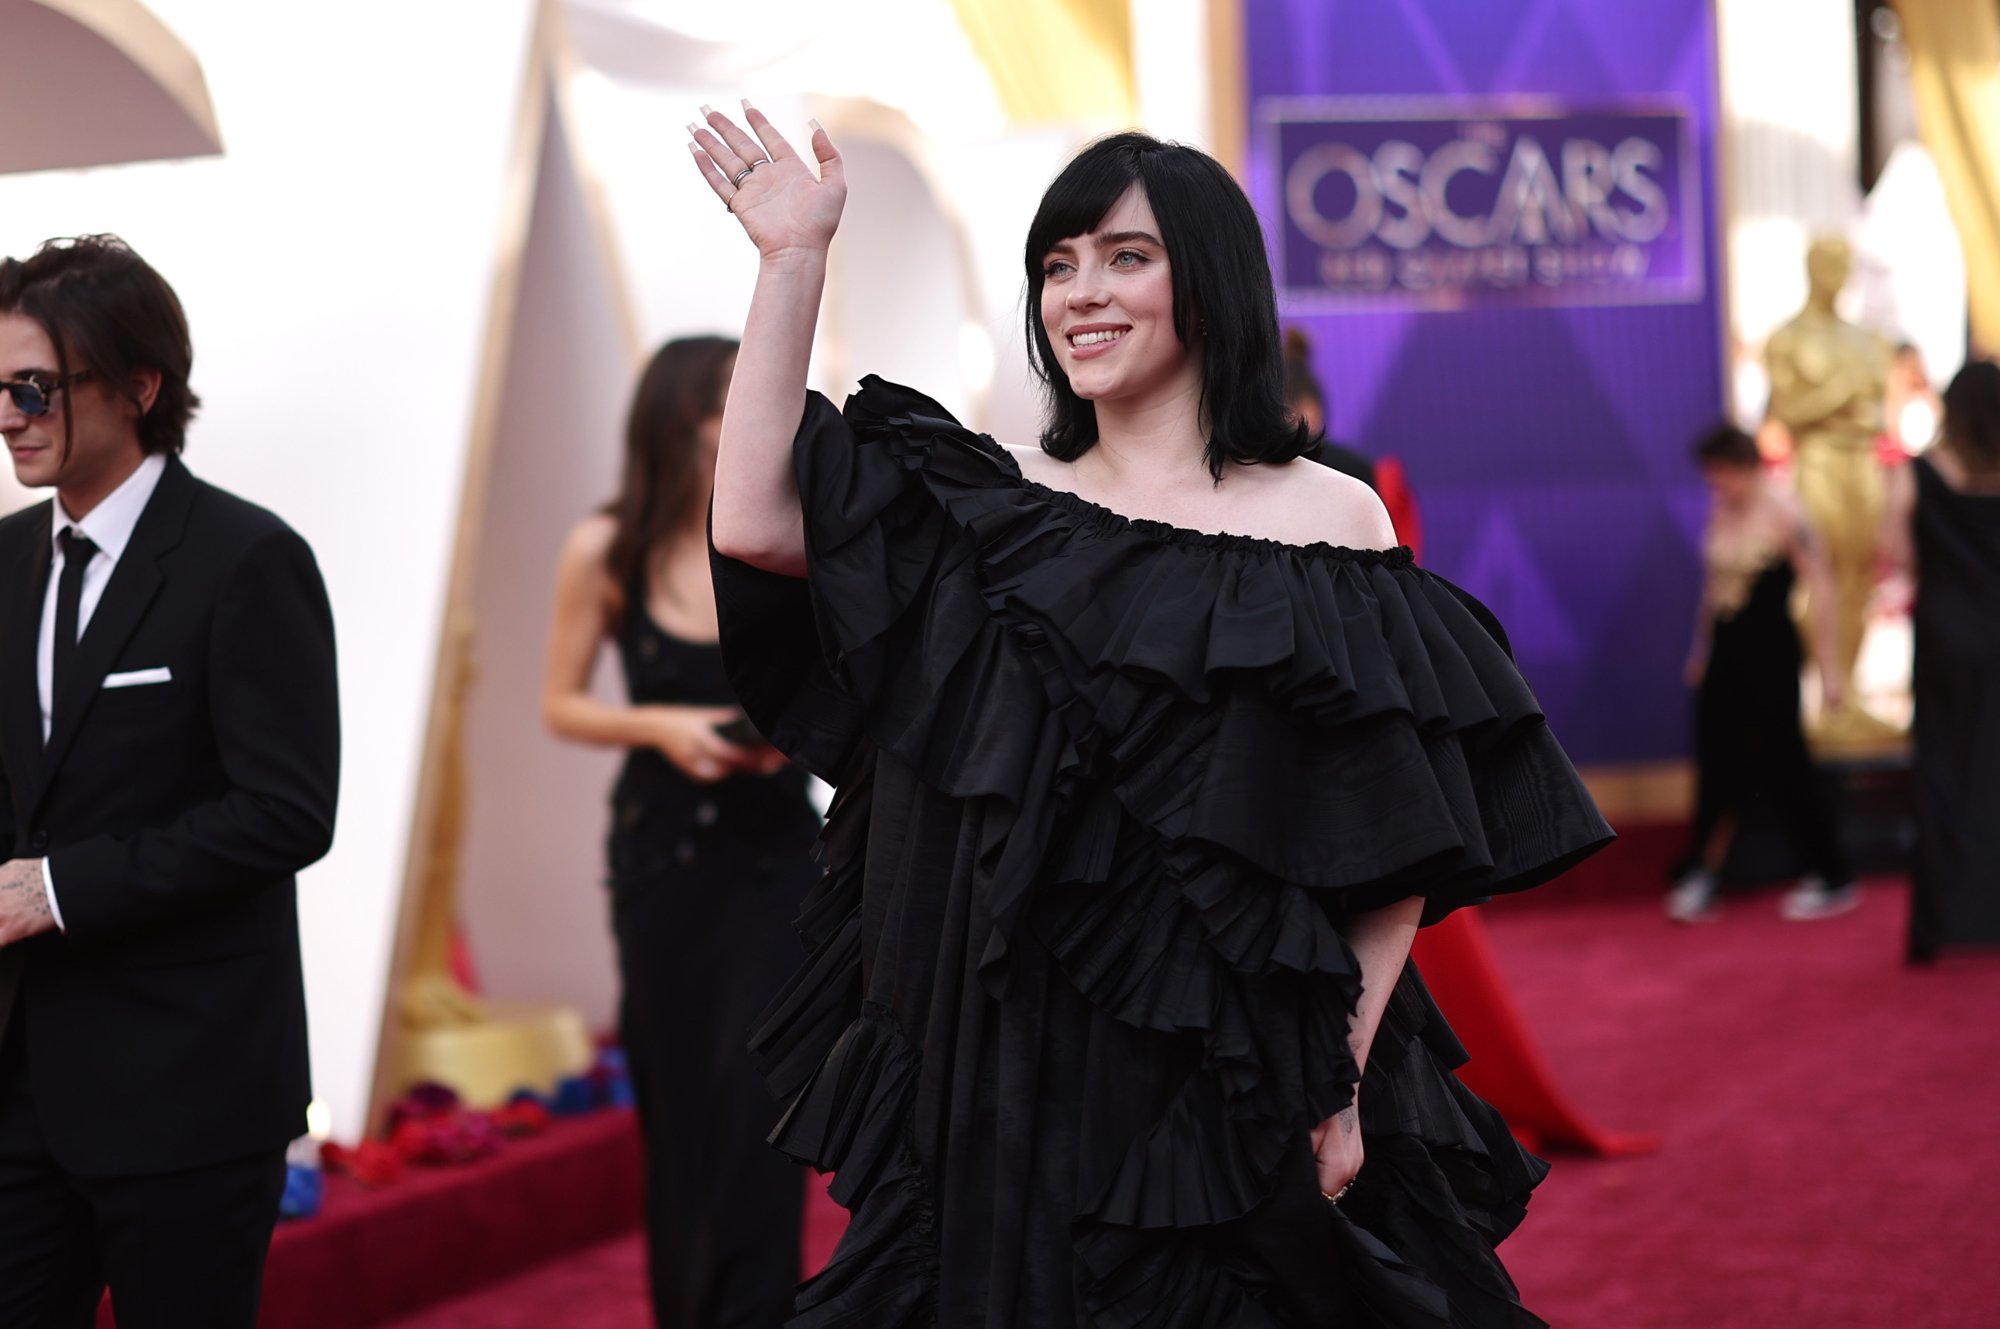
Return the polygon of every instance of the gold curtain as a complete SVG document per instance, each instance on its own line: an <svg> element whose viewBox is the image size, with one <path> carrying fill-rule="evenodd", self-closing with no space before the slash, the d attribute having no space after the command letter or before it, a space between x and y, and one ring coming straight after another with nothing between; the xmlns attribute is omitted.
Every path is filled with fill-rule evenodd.
<svg viewBox="0 0 2000 1329"><path fill-rule="evenodd" d="M1924 140L1937 164L1967 263L1973 341L1985 355L2000 354L2000 0L1895 0L1912 61L1912 77Z"/></svg>
<svg viewBox="0 0 2000 1329"><path fill-rule="evenodd" d="M1136 119L1137 103L1128 0L952 0L959 22L992 80L1007 114L1018 125L1059 122L1129 125Z"/></svg>

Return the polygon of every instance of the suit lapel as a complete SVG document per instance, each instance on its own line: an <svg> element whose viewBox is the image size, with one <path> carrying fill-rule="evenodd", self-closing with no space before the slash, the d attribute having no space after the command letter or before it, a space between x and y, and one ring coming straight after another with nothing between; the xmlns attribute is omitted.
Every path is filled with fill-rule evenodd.
<svg viewBox="0 0 2000 1329"><path fill-rule="evenodd" d="M53 501L43 504L25 528L26 546L20 551L17 575L9 577L0 592L0 746L15 793L24 794L38 782L42 755L41 713L37 665L40 620L52 558L51 538Z"/></svg>
<svg viewBox="0 0 2000 1329"><path fill-rule="evenodd" d="M145 614L164 581L158 560L181 541L195 482L179 460L171 457L80 640L67 676L57 682L53 730L42 756L42 793L50 786L114 660Z"/></svg>

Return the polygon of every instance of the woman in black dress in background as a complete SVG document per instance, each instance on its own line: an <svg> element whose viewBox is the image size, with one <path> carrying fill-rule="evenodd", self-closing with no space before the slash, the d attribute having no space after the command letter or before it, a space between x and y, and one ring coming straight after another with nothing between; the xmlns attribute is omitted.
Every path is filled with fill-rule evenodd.
<svg viewBox="0 0 2000 1329"><path fill-rule="evenodd" d="M746 1050L749 1027L799 960L799 942L790 922L815 876L808 850L820 823L806 796L806 776L743 726L720 661L705 528L721 409L737 347L727 338L695 338L668 343L641 377L628 420L623 488L616 502L572 531L560 563L545 703L547 725L565 739L630 749L614 791L609 851L611 901L622 983L620 1031L633 1073L647 1155L647 1214L655 1317L662 1329L774 1329L789 1316L797 1277L803 1176L764 1144L774 1105ZM632 704L604 705L588 690L594 663L606 639L618 650Z"/></svg>
<svg viewBox="0 0 2000 1329"><path fill-rule="evenodd" d="M1914 743L1919 815L1919 841L1906 952L1912 963L1929 963L1943 946L2000 944L2000 366L1974 361L1960 370L1944 393L1944 416L1940 443L1894 475L1884 547L1892 561L1915 573Z"/></svg>
<svg viewBox="0 0 2000 1329"><path fill-rule="evenodd" d="M1833 814L1804 738L1800 709L1801 642L1789 606L1796 578L1805 577L1815 596L1830 595L1831 575L1814 533L1797 501L1767 484L1755 442L1741 430L1724 424L1699 440L1694 455L1713 498L1702 545L1703 585L1695 638L1685 673L1695 690L1697 805L1687 849L1665 903L1669 918L1685 923L1714 917L1723 847L1718 835L1727 819L1740 831L1747 816L1771 816L1808 867L1808 875L1781 900L1781 914L1795 922L1826 917L1854 908L1859 894L1836 834ZM1833 657L1831 639L1815 643L1826 706L1837 705L1842 680L1824 664ZM1830 637L1831 616L1821 616Z"/></svg>
<svg viewBox="0 0 2000 1329"><path fill-rule="evenodd" d="M1027 241L1029 343L1052 396L1044 447L1011 449L964 429L928 397L869 377L842 413L804 387L827 255L846 195L839 154L815 128L819 177L754 110L755 137L713 112L696 135L696 165L759 248L759 271L723 431L713 514L719 608L732 682L773 742L840 786L820 846L828 871L801 918L814 952L755 1039L775 1085L791 1099L773 1142L834 1175L833 1193L854 1215L829 1266L801 1289L799 1327L1002 1329L1533 1326L1493 1248L1516 1224L1543 1169L1451 1074L1456 1044L1405 957L1419 923L1486 894L1535 884L1610 838L1483 610L1412 565L1367 486L1302 458L1312 439L1284 411L1274 295L1254 211L1225 170L1200 152L1129 133L1086 148L1046 193ZM874 279L923 283L931 273L890 269Z"/></svg>

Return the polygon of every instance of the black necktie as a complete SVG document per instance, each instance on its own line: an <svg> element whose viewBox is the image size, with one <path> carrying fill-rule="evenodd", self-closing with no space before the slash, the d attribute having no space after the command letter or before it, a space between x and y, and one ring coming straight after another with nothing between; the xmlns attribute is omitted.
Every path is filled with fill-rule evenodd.
<svg viewBox="0 0 2000 1329"><path fill-rule="evenodd" d="M53 694L58 697L71 668L79 634L80 604L85 571L98 550L94 543L74 528L66 528L57 536L64 558L58 587L53 658Z"/></svg>

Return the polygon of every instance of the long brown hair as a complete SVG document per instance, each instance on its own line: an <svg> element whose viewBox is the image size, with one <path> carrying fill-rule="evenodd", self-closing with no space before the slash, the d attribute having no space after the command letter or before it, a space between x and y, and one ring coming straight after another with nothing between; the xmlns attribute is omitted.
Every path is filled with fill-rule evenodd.
<svg viewBox="0 0 2000 1329"><path fill-rule="evenodd" d="M625 457L620 494L604 510L616 519L616 531L605 561L621 588L642 577L648 556L686 522L694 520L703 484L695 432L702 421L722 411L732 365L739 346L737 340L716 336L677 339L660 347L641 375L627 416Z"/></svg>

